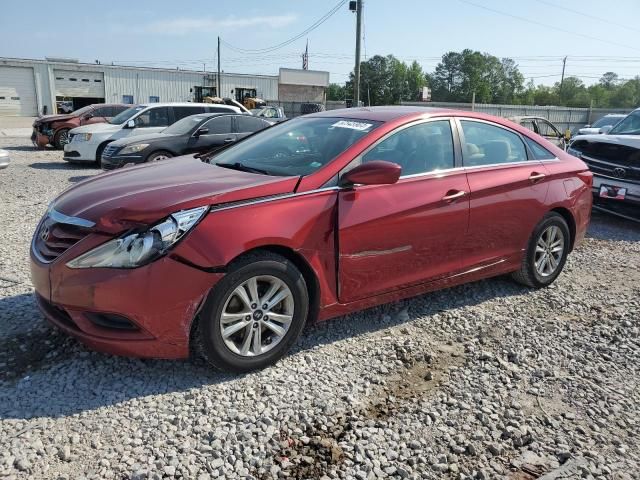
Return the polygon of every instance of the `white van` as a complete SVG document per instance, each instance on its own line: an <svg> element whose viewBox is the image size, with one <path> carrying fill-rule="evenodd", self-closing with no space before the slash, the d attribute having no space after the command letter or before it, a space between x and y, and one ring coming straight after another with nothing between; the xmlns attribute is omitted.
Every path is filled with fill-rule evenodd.
<svg viewBox="0 0 640 480"><path fill-rule="evenodd" d="M70 142L64 146L64 160L72 162L100 162L102 152L108 143L128 136L160 132L177 121L191 115L212 112L244 113L240 108L232 105L196 103L153 103L149 104L135 105L114 117L107 123L96 123L75 128L70 131Z"/></svg>

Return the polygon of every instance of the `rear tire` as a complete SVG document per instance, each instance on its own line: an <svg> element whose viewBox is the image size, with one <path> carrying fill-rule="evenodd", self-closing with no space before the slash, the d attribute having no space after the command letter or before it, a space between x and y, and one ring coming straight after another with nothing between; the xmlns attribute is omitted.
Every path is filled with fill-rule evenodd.
<svg viewBox="0 0 640 480"><path fill-rule="evenodd" d="M569 228L564 218L556 212L548 212L535 228L528 242L520 269L512 274L512 278L517 282L533 288L543 288L554 282L561 272L565 264L570 248L571 238Z"/></svg>
<svg viewBox="0 0 640 480"><path fill-rule="evenodd" d="M151 162L164 160L174 157L172 156L174 155L169 152L165 151L157 151L152 153L147 157L146 162L149 163Z"/></svg>
<svg viewBox="0 0 640 480"><path fill-rule="evenodd" d="M69 143L69 129L62 129L57 132L56 133L54 137L54 146L58 149L63 150L65 145Z"/></svg>
<svg viewBox="0 0 640 480"><path fill-rule="evenodd" d="M264 368L277 362L299 338L308 317L309 297L306 283L302 274L294 264L284 257L268 252L249 254L230 267L230 271L211 291L195 323L191 336L192 351L217 369L238 373Z"/></svg>

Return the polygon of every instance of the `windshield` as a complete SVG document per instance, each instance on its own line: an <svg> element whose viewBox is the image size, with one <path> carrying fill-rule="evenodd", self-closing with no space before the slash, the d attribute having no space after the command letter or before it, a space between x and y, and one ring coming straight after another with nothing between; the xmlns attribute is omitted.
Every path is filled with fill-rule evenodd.
<svg viewBox="0 0 640 480"><path fill-rule="evenodd" d="M308 118L302 117L272 127L251 136L251 140L242 142L219 153L210 159L210 163L231 168L259 171L269 175L283 176L308 175L325 166L354 143L368 134L380 124L380 122L365 120L355 120L336 118Z"/></svg>
<svg viewBox="0 0 640 480"><path fill-rule="evenodd" d="M144 106L135 106L125 110L114 117L108 122L115 125L123 124L128 121L131 117L145 108Z"/></svg>
<svg viewBox="0 0 640 480"><path fill-rule="evenodd" d="M85 106L73 112L73 115L75 115L79 116L91 111L92 110L92 106Z"/></svg>
<svg viewBox="0 0 640 480"><path fill-rule="evenodd" d="M593 128L600 128L606 126L612 126L617 124L623 117L609 117L605 116L595 121L591 126Z"/></svg>
<svg viewBox="0 0 640 480"><path fill-rule="evenodd" d="M609 133L616 135L640 135L640 111L637 110L631 113L617 124Z"/></svg>
<svg viewBox="0 0 640 480"><path fill-rule="evenodd" d="M181 135L189 133L191 130L202 122L211 116L197 115L193 115L184 118L176 122L162 131L161 133L165 134L174 135Z"/></svg>

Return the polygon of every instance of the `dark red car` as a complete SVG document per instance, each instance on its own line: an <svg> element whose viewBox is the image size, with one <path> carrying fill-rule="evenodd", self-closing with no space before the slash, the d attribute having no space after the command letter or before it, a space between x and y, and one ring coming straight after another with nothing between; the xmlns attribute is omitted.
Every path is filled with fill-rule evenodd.
<svg viewBox="0 0 640 480"><path fill-rule="evenodd" d="M34 234L31 251L32 278L39 306L50 321L96 350L117 354L146 357L185 358L194 349L215 366L236 372L259 368L278 360L296 340L306 322L324 320L368 307L475 280L510 273L520 282L534 288L548 286L560 274L569 252L583 239L590 218L592 176L585 164L526 129L508 121L478 113L407 107L375 107L323 112L301 117L266 129L208 157L187 156L99 175L68 189L53 202ZM301 141L306 148L282 148Z"/></svg>
<svg viewBox="0 0 640 480"><path fill-rule="evenodd" d="M94 104L79 109L71 113L67 114L46 115L39 117L34 121L31 139L34 145L39 148L51 145L61 150L69 141L69 131L79 126L95 123L103 123L130 107L132 105L116 104Z"/></svg>

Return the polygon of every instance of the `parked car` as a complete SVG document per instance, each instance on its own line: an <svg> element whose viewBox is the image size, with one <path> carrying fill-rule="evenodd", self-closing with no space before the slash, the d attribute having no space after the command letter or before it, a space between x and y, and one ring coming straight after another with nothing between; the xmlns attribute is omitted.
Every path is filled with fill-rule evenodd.
<svg viewBox="0 0 640 480"><path fill-rule="evenodd" d="M271 106L267 106L262 108L252 110L251 113L255 116L264 118L271 123L278 123L287 120L287 118L282 107Z"/></svg>
<svg viewBox="0 0 640 480"><path fill-rule="evenodd" d="M592 174L584 163L526 129L505 120L476 112L394 106L346 109L303 116L265 129L211 156L135 166L96 176L72 186L55 199L35 230L31 248L31 275L39 307L51 322L96 350L140 357L182 358L197 350L215 367L237 372L261 368L278 360L295 342L306 324L441 288L507 273L534 289L552 284L562 270L569 252L583 240L590 217ZM286 138L303 134L313 139L305 152L275 155Z"/></svg>
<svg viewBox="0 0 640 480"><path fill-rule="evenodd" d="M591 125L585 125L583 128L579 129L577 135L583 135L598 134L607 133L620 121L628 115L622 114L606 114L606 115L597 120Z"/></svg>
<svg viewBox="0 0 640 480"><path fill-rule="evenodd" d="M205 113L186 117L158 133L124 138L111 143L103 150L101 166L106 170L116 169L126 164L135 164L167 159L173 157L189 154L204 153L211 150L234 142L254 132L272 125L265 120L245 115L235 115L220 113Z"/></svg>
<svg viewBox="0 0 640 480"><path fill-rule="evenodd" d="M514 122L515 122L536 133L560 148L564 150L566 147L567 140L567 135L561 133L560 129L548 120L542 117L534 116L516 116L509 119Z"/></svg>
<svg viewBox="0 0 640 480"><path fill-rule="evenodd" d="M93 162L100 163L103 150L110 142L122 138L159 132L181 119L194 114L199 114L207 112L234 113L241 113L239 107L221 104L175 103L151 103L132 106L106 123L87 125L73 129L70 133L70 141L64 148L64 160L74 162Z"/></svg>
<svg viewBox="0 0 640 480"><path fill-rule="evenodd" d="M8 151L1 149L0 150L0 170L8 167L10 163L10 156Z"/></svg>
<svg viewBox="0 0 640 480"><path fill-rule="evenodd" d="M31 139L34 145L40 148L50 145L62 150L69 141L69 133L71 129L84 125L106 122L128 108L130 105L116 104L94 104L79 109L69 114L61 114L40 116L34 121Z"/></svg>
<svg viewBox="0 0 640 480"><path fill-rule="evenodd" d="M575 138L571 143L568 149L568 153L582 159L589 167L594 174L593 193L595 200L595 204L599 209L640 220L640 108L631 113L611 129L608 134L582 135Z"/></svg>

